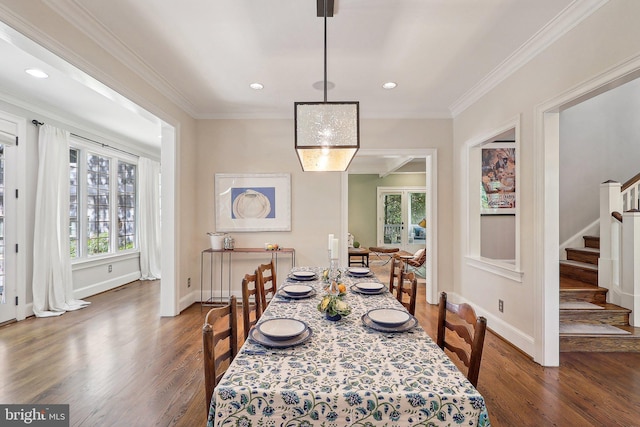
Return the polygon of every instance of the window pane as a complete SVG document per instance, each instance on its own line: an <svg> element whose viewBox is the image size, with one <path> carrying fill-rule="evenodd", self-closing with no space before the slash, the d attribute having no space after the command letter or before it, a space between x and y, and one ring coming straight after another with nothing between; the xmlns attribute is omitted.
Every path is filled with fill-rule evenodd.
<svg viewBox="0 0 640 427"><path fill-rule="evenodd" d="M136 198L136 166L125 162L118 162L118 243L118 250L125 250L135 248L135 240Z"/></svg>
<svg viewBox="0 0 640 427"><path fill-rule="evenodd" d="M78 182L78 149L70 149L69 165L70 171L69 170L70 184L70 201L69 205L70 219L69 234L70 232L70 255L72 259L76 258L80 255L78 249L78 231L77 227L78 223L78 197L77 197L79 189Z"/></svg>
<svg viewBox="0 0 640 427"><path fill-rule="evenodd" d="M109 252L110 230L110 206L109 193L110 189L109 176L109 167L110 159L105 157L89 154L87 158L87 249L88 255L100 254Z"/></svg>

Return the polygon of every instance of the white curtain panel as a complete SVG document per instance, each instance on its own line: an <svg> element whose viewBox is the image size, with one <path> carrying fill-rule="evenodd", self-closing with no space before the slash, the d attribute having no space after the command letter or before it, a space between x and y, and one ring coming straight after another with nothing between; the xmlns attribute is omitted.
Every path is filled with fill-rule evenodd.
<svg viewBox="0 0 640 427"><path fill-rule="evenodd" d="M160 209L160 164L150 159L140 157L138 164L139 200L139 235L141 280L155 280L161 278L161 270Z"/></svg>
<svg viewBox="0 0 640 427"><path fill-rule="evenodd" d="M34 233L34 260L32 288L33 292L33 312L38 317L47 317L60 315L67 311L75 310L88 306L89 302L73 299L73 292L71 268L69 234L69 212L70 192L69 163L69 132L58 129L50 125L42 125L39 131L39 160Z"/></svg>

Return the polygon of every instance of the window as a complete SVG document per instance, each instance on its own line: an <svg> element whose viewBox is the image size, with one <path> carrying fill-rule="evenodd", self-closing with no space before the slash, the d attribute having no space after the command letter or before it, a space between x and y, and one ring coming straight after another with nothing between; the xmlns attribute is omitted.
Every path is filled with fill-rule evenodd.
<svg viewBox="0 0 640 427"><path fill-rule="evenodd" d="M69 226L70 242L70 254L72 259L79 257L78 248L78 211L79 213L78 204L78 149L70 149L70 222Z"/></svg>
<svg viewBox="0 0 640 427"><path fill-rule="evenodd" d="M109 173L110 159L94 155L87 155L87 252L89 256L109 252L110 240L110 203L109 190L110 186L109 177Z"/></svg>
<svg viewBox="0 0 640 427"><path fill-rule="evenodd" d="M119 232L118 237L118 250L123 250L135 248L135 230L136 206L135 202L136 198L136 167L135 165L120 161L118 164L118 228Z"/></svg>
<svg viewBox="0 0 640 427"><path fill-rule="evenodd" d="M467 223L468 228L465 233L467 241L467 262L472 266L521 282L523 277L520 268L520 242L519 197L520 193L518 175L519 117L491 132L466 142L466 169Z"/></svg>
<svg viewBox="0 0 640 427"><path fill-rule="evenodd" d="M78 142L78 146L70 149L70 222L69 226L70 244L70 254L73 259L111 254L136 248L136 196L137 192L136 165L115 155L94 151L93 147L86 147ZM84 175L84 180L77 179Z"/></svg>

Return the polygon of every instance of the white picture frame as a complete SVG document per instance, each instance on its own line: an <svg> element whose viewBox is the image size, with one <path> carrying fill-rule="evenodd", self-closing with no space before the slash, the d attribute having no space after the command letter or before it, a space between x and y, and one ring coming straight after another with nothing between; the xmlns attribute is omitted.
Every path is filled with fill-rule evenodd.
<svg viewBox="0 0 640 427"><path fill-rule="evenodd" d="M242 174L220 173L215 175L215 197L216 231L223 232L291 231L291 177L289 173L258 174Z"/></svg>

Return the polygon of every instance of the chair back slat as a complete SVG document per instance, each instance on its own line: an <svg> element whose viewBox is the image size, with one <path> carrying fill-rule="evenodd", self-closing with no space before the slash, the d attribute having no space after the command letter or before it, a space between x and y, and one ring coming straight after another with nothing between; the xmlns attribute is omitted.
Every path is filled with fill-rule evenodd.
<svg viewBox="0 0 640 427"><path fill-rule="evenodd" d="M242 280L242 301L243 321L244 339L247 340L250 329L257 323L263 312L262 294L259 283L257 279L257 274L246 274Z"/></svg>
<svg viewBox="0 0 640 427"><path fill-rule="evenodd" d="M468 303L454 304L447 301L447 294L443 291L440 297L438 315L437 338L437 344L442 350L446 349L455 354L467 368L467 377L474 387L477 386L486 330L486 318L476 316L475 311ZM447 340L447 330L451 331L453 337ZM456 318L448 318L448 314L454 314Z"/></svg>
<svg viewBox="0 0 640 427"><path fill-rule="evenodd" d="M209 413L209 409L214 389L228 368L238 351L237 322L237 302L235 296L231 296L228 305L210 310L205 317L204 324L202 328L203 346L203 358L205 382L205 394L206 412Z"/></svg>
<svg viewBox="0 0 640 427"><path fill-rule="evenodd" d="M277 291L277 280L275 267L273 259L268 263L259 265L256 271L257 279L260 287L261 293L262 310L265 311L270 299L268 301L266 296L274 297Z"/></svg>
<svg viewBox="0 0 640 427"><path fill-rule="evenodd" d="M392 262L390 270L389 287L389 291L392 295L397 287L401 284L403 280L404 270L404 262L400 259L393 258L391 262Z"/></svg>
<svg viewBox="0 0 640 427"><path fill-rule="evenodd" d="M417 280L416 276L414 272L410 272L403 275L403 279L400 284L397 288L397 299L407 310L410 314L415 315L417 292Z"/></svg>

